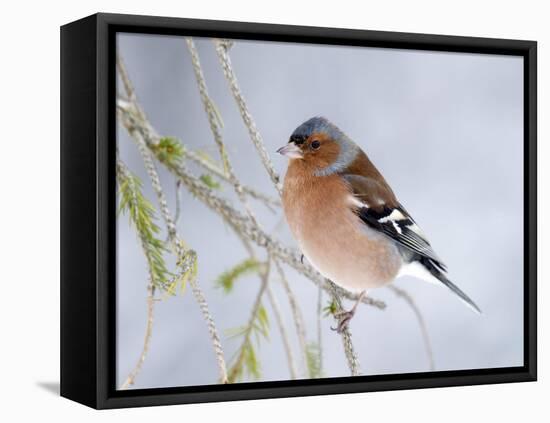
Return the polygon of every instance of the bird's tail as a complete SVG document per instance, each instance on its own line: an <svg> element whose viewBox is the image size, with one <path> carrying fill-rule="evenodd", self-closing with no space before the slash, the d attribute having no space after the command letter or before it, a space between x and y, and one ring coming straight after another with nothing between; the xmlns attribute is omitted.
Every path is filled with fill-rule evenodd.
<svg viewBox="0 0 550 423"><path fill-rule="evenodd" d="M463 302L477 313L481 314L481 310L464 292L448 279L444 273L439 269L435 266L429 258L424 258L420 261L428 271L438 280L460 298Z"/></svg>

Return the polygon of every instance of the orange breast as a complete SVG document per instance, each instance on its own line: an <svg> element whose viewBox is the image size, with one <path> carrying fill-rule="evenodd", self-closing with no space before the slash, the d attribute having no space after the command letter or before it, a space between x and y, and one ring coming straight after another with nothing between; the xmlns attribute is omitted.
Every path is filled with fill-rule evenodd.
<svg viewBox="0 0 550 423"><path fill-rule="evenodd" d="M395 278L402 264L402 260L395 245L383 235L365 225L350 208L349 201L350 193L347 186L338 175L319 177L310 175L303 171L289 167L284 183L283 206L288 224L300 248L309 261L322 275L349 290L360 291L380 286L390 282Z"/></svg>

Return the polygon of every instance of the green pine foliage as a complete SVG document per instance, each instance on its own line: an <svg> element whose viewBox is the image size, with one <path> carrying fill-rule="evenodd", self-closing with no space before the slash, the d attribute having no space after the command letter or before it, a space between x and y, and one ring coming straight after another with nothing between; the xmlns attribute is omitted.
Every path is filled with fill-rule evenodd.
<svg viewBox="0 0 550 423"><path fill-rule="evenodd" d="M321 356L321 351L318 344L313 342L309 342L306 347L306 354L308 373L310 378L318 378L322 377Z"/></svg>
<svg viewBox="0 0 550 423"><path fill-rule="evenodd" d="M328 305L323 308L324 316L326 317L330 315L334 316L337 310L337 305L335 301L333 300L329 302Z"/></svg>
<svg viewBox="0 0 550 423"><path fill-rule="evenodd" d="M162 137L156 145L152 147L152 149L156 156L158 160L172 167L180 165L184 155L184 147L178 139L174 137Z"/></svg>
<svg viewBox="0 0 550 423"><path fill-rule="evenodd" d="M126 169L117 168L117 175L119 194L119 203L118 214L127 214L129 218L131 225L134 226L141 241L151 274L153 286L157 288L164 289L167 281L172 275L167 269L164 258L164 254L167 250L163 241L158 237L160 230L159 226L155 223L156 217L156 210L149 200L144 197L142 193L142 185L140 179Z"/></svg>
<svg viewBox="0 0 550 423"><path fill-rule="evenodd" d="M196 279L198 271L198 262L195 256L190 265L186 265L185 261L188 257L184 256L183 259L178 261L177 266L182 267L183 265L183 271L179 273L170 279L165 285L165 290L167 294L172 295L176 295L178 291L182 294L186 291L187 283L191 280Z"/></svg>
<svg viewBox="0 0 550 423"><path fill-rule="evenodd" d="M229 294L233 289L236 281L243 276L252 274L257 273L262 269L262 264L255 259L249 258L239 263L230 269L224 272L217 278L215 282L217 287L223 289L224 293Z"/></svg>
<svg viewBox="0 0 550 423"><path fill-rule="evenodd" d="M199 178L201 182L205 184L208 187L212 189L220 189L220 183L213 178L212 175L208 174L202 174Z"/></svg>
<svg viewBox="0 0 550 423"><path fill-rule="evenodd" d="M270 325L266 309L263 305L260 305L251 324L252 325L235 328L228 331L228 335L233 338L238 337L244 337L243 343L232 361L233 363L230 368L228 374L228 379L230 383L241 381L246 377L250 379L258 380L261 376L261 368L260 363L257 357L256 347L259 346L262 338L269 339L269 331ZM252 336L256 340L256 346L252 340Z"/></svg>

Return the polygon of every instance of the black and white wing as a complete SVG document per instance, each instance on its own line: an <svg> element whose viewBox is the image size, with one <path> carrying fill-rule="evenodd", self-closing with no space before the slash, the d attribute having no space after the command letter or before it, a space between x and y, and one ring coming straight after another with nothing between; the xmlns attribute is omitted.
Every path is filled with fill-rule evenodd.
<svg viewBox="0 0 550 423"><path fill-rule="evenodd" d="M355 210L362 221L370 227L384 234L408 251L413 258L417 255L432 260L437 267L443 271L447 270L446 266L434 251L422 231L413 219L399 203L390 189L374 180L363 176L355 175L343 175L344 179L348 182L353 193Z"/></svg>
<svg viewBox="0 0 550 423"><path fill-rule="evenodd" d="M342 175L350 187L352 194L352 199L351 203L362 222L393 240L401 250L403 255L410 264L420 266L422 272L428 276L427 280L437 280L447 287L476 312L481 313L479 307L459 288L446 277L446 266L434 251L424 234L414 220L397 200L389 187L365 176L353 175Z"/></svg>
<svg viewBox="0 0 550 423"><path fill-rule="evenodd" d="M369 207L361 207L357 212L362 221L371 227L383 233L395 241L398 245L407 249L411 252L418 255L429 259L442 271L446 271L446 266L437 255L421 230L417 224L401 205L394 207L383 206L382 210Z"/></svg>

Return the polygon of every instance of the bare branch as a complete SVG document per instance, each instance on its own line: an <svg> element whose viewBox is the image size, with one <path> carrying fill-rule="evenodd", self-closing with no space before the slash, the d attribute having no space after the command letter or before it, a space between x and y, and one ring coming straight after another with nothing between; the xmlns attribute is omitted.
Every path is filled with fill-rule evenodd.
<svg viewBox="0 0 550 423"><path fill-rule="evenodd" d="M168 234L175 252L178 259L178 265L182 266L187 265L191 262L195 267L196 259L196 253L191 250L185 251L182 241L178 237L175 223L168 206L153 159L141 132L136 130L129 130L130 134L136 143L141 154L148 174L159 203L161 212L167 228ZM210 313L208 305L195 277L191 277L190 282L193 293L207 324L217 361L220 379L224 384L227 380L227 374L225 361L222 347L213 318ZM133 91L127 91L129 98L136 98L132 96ZM140 117L145 120L145 115L141 113ZM139 111L139 107L134 103L135 109ZM126 90L132 90L131 85L129 85ZM129 80L124 69L125 79Z"/></svg>
<svg viewBox="0 0 550 423"><path fill-rule="evenodd" d="M206 321L217 362L220 379L220 383L228 383L228 378L223 350L216 326L212 316L209 310L208 304L205 298L204 294L195 278L191 278L190 283L195 299L198 304L203 315L204 320Z"/></svg>
<svg viewBox="0 0 550 423"><path fill-rule="evenodd" d="M411 295L406 291L400 288L393 285L386 286L397 296L405 300L412 309L416 317L421 330L423 340L426 352L428 358L429 370L435 370L435 363L430 339L426 324L422 314L419 308Z"/></svg>
<svg viewBox="0 0 550 423"><path fill-rule="evenodd" d="M142 350L136 364L133 369L129 374L127 378L120 388L123 390L127 389L135 383L135 379L140 372L148 352L153 329L154 313L154 305L155 301L154 296L154 288L151 282L147 285L147 321Z"/></svg>
<svg viewBox="0 0 550 423"><path fill-rule="evenodd" d="M320 285L318 288L317 311L316 309L317 317L317 343L319 354L319 369L322 374L323 368L323 360L322 337L322 327L321 323L322 319L322 298L323 290Z"/></svg>
<svg viewBox="0 0 550 423"><path fill-rule="evenodd" d="M128 101L136 103L137 99L133 85L129 77L124 63L121 57L117 54L117 67L119 75L124 86Z"/></svg>
<svg viewBox="0 0 550 423"><path fill-rule="evenodd" d="M228 157L221 132L221 123L218 110L213 101L209 95L198 52L191 37L186 37L186 43L190 54L194 72L203 106L208 118L209 125L220 154L225 172L227 175L234 176L232 167Z"/></svg>
<svg viewBox="0 0 550 423"><path fill-rule="evenodd" d="M251 313L243 334L243 340L239 349L239 353L234 364L231 368L228 375L228 382L233 383L238 380L240 373L241 375L243 365L246 358L246 351L251 342L251 338L252 332L255 326L254 324L259 312L262 302L262 298L268 287L271 263L271 259L268 258L265 269L261 274L261 285L254 302Z"/></svg>
<svg viewBox="0 0 550 423"><path fill-rule="evenodd" d="M289 284L283 269L279 262L280 261L275 261L277 271L279 275L281 283L287 295L293 318L300 348L302 355L303 367L306 373L308 368L307 363L308 359L307 354L307 339L304 320L303 319L303 315L293 292Z"/></svg>
<svg viewBox="0 0 550 423"><path fill-rule="evenodd" d="M281 196L282 188L279 176L276 172L266 150L261 136L249 111L245 100L240 88L228 54L227 44L219 40L214 41L218 56L226 78L230 86L231 91L239 109L242 118L248 130L251 139L269 176L277 191Z"/></svg>
<svg viewBox="0 0 550 423"><path fill-rule="evenodd" d="M142 367L147 355L152 335L154 316L154 292L155 274L153 270L153 264L154 260L151 255L151 251L148 247L146 238L138 229L138 224L135 225L143 252L146 259L149 276L149 281L147 287L147 316L146 327L142 349L137 362L120 389L127 389L133 384ZM133 183L129 171L124 163L117 156L117 180L120 186L125 183ZM136 193L137 187L131 187L132 197L132 201L134 204L134 209L138 207L138 201Z"/></svg>
<svg viewBox="0 0 550 423"><path fill-rule="evenodd" d="M228 183L235 185L235 182L221 169L217 165L206 159L194 151L184 148L183 151L183 155L221 179ZM241 185L244 192L251 197L262 202L273 211L272 206L280 207L281 203L278 199L272 198L246 185Z"/></svg>
<svg viewBox="0 0 550 423"><path fill-rule="evenodd" d="M345 353L352 376L360 375L360 366L358 358L353 346L351 338L351 332L348 326L345 326L342 331L342 337L343 345ZM333 300L336 306L335 315L342 312L344 310L342 304L336 285L331 281L327 280L330 286Z"/></svg>
<svg viewBox="0 0 550 423"><path fill-rule="evenodd" d="M296 379L297 375L296 367L286 327L282 318L281 312L276 298L269 284L267 287L267 295L278 325L286 355L291 379Z"/></svg>
<svg viewBox="0 0 550 423"><path fill-rule="evenodd" d="M200 95L209 123L210 128L219 151L225 171L234 187L238 197L245 209L250 219L257 223L257 220L248 203L243 188L238 179L235 175L224 143L220 128L220 121L216 106L209 95L206 83L200 62L199 55L192 38L186 38L186 42L191 56L194 71Z"/></svg>

